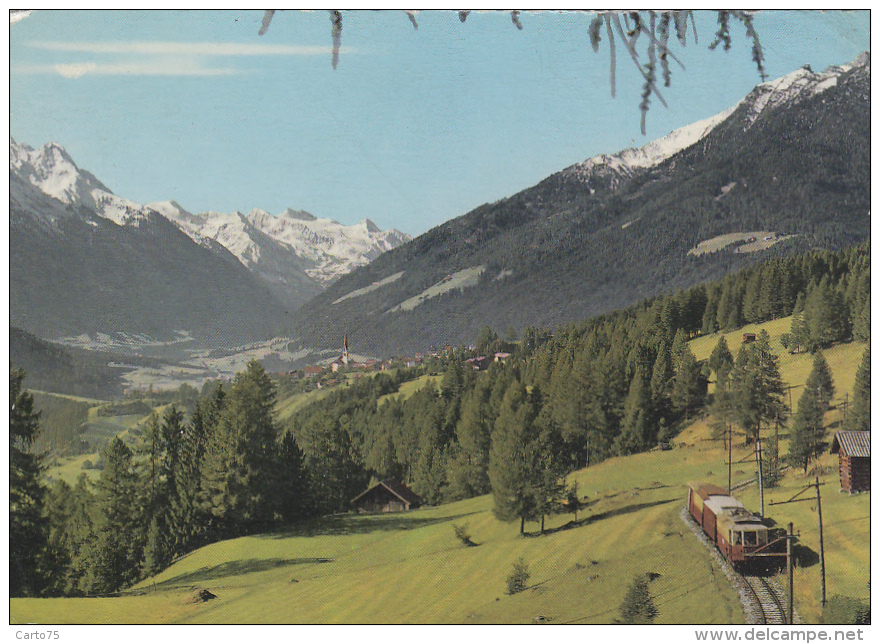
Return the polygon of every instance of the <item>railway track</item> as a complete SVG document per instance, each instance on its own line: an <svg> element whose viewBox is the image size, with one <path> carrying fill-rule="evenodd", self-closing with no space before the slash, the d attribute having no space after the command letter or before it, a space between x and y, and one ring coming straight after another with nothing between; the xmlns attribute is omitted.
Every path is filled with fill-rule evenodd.
<svg viewBox="0 0 880 644"><path fill-rule="evenodd" d="M763 624L787 624L784 606L784 600L769 582L764 577L743 575L742 579L751 591L757 603L757 607L760 612L760 617Z"/></svg>

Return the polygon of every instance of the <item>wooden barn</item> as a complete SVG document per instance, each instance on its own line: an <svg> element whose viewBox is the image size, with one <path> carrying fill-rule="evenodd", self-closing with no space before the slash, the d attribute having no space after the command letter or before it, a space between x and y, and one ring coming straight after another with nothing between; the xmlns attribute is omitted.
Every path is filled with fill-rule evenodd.
<svg viewBox="0 0 880 644"><path fill-rule="evenodd" d="M743 336L743 344L755 342L757 338L756 334L754 333L744 333Z"/></svg>
<svg viewBox="0 0 880 644"><path fill-rule="evenodd" d="M870 491L870 431L840 431L835 434L831 449L831 454L838 454L841 486L841 490L849 493L856 492Z"/></svg>
<svg viewBox="0 0 880 644"><path fill-rule="evenodd" d="M398 512L410 510L420 507L422 502L420 497L413 492L401 482L396 479L387 479L376 484L351 501L357 512Z"/></svg>

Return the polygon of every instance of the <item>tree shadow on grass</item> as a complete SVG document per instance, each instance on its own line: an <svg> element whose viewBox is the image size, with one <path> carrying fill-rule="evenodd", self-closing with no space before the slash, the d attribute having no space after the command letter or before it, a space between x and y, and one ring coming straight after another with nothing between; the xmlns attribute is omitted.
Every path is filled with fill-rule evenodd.
<svg viewBox="0 0 880 644"><path fill-rule="evenodd" d="M214 566L206 566L195 571L177 576L154 585L154 589L166 589L170 587L187 586L206 581L271 570L281 567L295 565L323 563L330 563L334 559L326 558L295 558L291 559L270 558L266 559L250 559L230 561Z"/></svg>
<svg viewBox="0 0 880 644"><path fill-rule="evenodd" d="M448 523L480 512L476 511L440 517L418 517L410 513L362 514L349 513L326 516L319 519L311 519L276 532L258 536L259 538L274 539L297 537L330 536L364 534L380 531L399 531L412 530L438 524Z"/></svg>
<svg viewBox="0 0 880 644"><path fill-rule="evenodd" d="M672 502L681 501L677 496L669 499L640 503L613 509L583 518L577 521L572 520L565 524L555 528L545 529L543 533L539 532L527 533L523 536L530 537L536 537L548 535L588 525L601 520L623 515Z"/></svg>

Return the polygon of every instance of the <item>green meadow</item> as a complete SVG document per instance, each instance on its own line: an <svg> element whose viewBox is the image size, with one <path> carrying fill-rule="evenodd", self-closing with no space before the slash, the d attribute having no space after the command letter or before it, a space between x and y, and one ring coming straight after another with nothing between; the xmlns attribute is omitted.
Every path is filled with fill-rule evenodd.
<svg viewBox="0 0 880 644"><path fill-rule="evenodd" d="M301 523L279 532L221 541L188 554L160 574L113 598L11 599L11 623L491 623L610 623L619 618L619 606L635 574L658 573L649 586L659 613L656 623L736 624L745 621L738 597L715 561L680 519L689 481L702 480L727 485L727 453L721 441L712 439L708 417L693 420L675 439L673 449L614 458L569 475L568 484L576 480L587 507L578 513L548 517L543 535L538 523L526 523L527 536L519 536L519 523L502 523L493 516L491 495L390 515L339 514ZM803 623L818 623L821 619L818 517L815 501L772 506L768 502L788 500L818 475L821 482L828 594L868 599L870 496L840 494L836 455L825 454L811 473L789 470L778 487L765 490L766 515L778 525L795 524L799 565L795 572L795 603ZM840 403L851 389L864 344L853 343L833 347L825 352L835 380L836 394L826 421L829 442L843 415ZM793 386L794 405L812 364L811 355L790 355L778 345L779 334L788 330L790 318L726 334L735 355L744 332L766 328L780 357L783 378ZM506 595L506 579L518 557L526 561L531 575L524 593ZM751 478L756 467L740 437L734 451L733 483ZM751 484L735 492L749 509L759 510L758 486ZM697 358L706 358L721 335L717 334L691 342ZM476 547L465 546L455 536L454 526L465 526ZM193 601L202 588L217 596L208 602ZM787 452L787 433L781 429L781 454Z"/></svg>

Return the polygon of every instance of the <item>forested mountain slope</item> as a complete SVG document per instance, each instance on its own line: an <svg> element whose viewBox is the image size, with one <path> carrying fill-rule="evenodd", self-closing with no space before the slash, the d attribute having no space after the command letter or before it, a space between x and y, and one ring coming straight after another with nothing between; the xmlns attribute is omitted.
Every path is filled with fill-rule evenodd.
<svg viewBox="0 0 880 644"><path fill-rule="evenodd" d="M631 151L597 158L555 174L535 186L499 202L485 205L434 229L341 279L297 313L292 331L306 347L335 347L346 330L359 353L391 354L471 341L485 323L499 330L530 325L546 327L582 319L656 294L712 279L759 260L812 248L841 248L868 238L870 218L870 61L866 54L849 64L817 74L806 68L757 87L739 104L710 123L690 147L645 159ZM755 231L772 238L760 252L738 252L737 244L707 255L687 254L701 242L726 233L744 233L744 240Z"/></svg>

